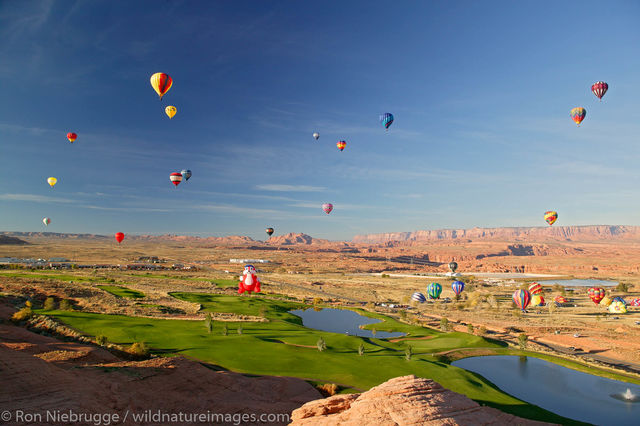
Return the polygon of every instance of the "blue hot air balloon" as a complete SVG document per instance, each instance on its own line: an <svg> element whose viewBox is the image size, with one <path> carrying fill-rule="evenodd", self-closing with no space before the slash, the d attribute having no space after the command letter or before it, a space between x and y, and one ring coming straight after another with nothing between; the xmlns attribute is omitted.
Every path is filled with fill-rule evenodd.
<svg viewBox="0 0 640 426"><path fill-rule="evenodd" d="M457 296L463 291L465 286L464 282L460 281L454 281L452 284L452 289L456 296Z"/></svg>
<svg viewBox="0 0 640 426"><path fill-rule="evenodd" d="M411 296L411 300L421 303L424 303L426 300L425 296L421 293L420 292L416 292Z"/></svg>
<svg viewBox="0 0 640 426"><path fill-rule="evenodd" d="M435 282L430 284L427 287L427 292L430 299L438 299L442 291L442 286L438 283Z"/></svg>
<svg viewBox="0 0 640 426"><path fill-rule="evenodd" d="M188 181L192 174L191 170L185 169L181 171L181 173L186 182L187 181Z"/></svg>
<svg viewBox="0 0 640 426"><path fill-rule="evenodd" d="M384 128L388 130L388 129L393 122L394 120L394 116L390 113L385 113L380 115L380 119L381 123L386 127Z"/></svg>

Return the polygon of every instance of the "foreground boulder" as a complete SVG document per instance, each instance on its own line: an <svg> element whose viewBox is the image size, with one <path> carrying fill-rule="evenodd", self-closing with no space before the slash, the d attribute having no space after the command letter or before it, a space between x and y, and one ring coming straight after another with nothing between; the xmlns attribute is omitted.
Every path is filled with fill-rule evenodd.
<svg viewBox="0 0 640 426"><path fill-rule="evenodd" d="M549 424L516 417L493 408L481 406L467 397L444 388L435 381L410 375L392 379L361 394L336 395L328 398L309 402L292 412L292 425L376 425L380 426L413 425L541 425Z"/></svg>

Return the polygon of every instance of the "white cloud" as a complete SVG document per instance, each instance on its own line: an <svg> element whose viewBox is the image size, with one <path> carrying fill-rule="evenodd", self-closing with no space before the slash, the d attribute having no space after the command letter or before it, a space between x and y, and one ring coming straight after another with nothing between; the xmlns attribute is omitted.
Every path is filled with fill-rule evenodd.
<svg viewBox="0 0 640 426"><path fill-rule="evenodd" d="M0 200L18 201L22 201L42 203L49 203L53 202L62 203L75 203L76 201L74 200L62 198L31 194L0 194Z"/></svg>
<svg viewBox="0 0 640 426"><path fill-rule="evenodd" d="M326 191L326 188L322 187L303 185L292 185L270 184L265 184L263 185L257 185L255 188L259 190L273 191L286 192L319 192Z"/></svg>

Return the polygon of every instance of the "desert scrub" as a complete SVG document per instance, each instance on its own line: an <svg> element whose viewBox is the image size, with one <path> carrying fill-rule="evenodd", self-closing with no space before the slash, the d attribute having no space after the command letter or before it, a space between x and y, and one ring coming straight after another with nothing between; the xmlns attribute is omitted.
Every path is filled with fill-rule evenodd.
<svg viewBox="0 0 640 426"><path fill-rule="evenodd" d="M205 327L207 330L209 334L211 334L213 330L213 318L211 313L209 311L206 316L204 322Z"/></svg>
<svg viewBox="0 0 640 426"><path fill-rule="evenodd" d="M11 320L17 323L30 319L34 314L30 306L26 306L20 310L16 312L12 315Z"/></svg>
<svg viewBox="0 0 640 426"><path fill-rule="evenodd" d="M518 336L518 344L521 350L525 350L527 346L528 340L528 336L525 334L523 333Z"/></svg>
<svg viewBox="0 0 640 426"><path fill-rule="evenodd" d="M358 354L359 356L363 356L365 351L365 348L363 343L361 342L358 347Z"/></svg>
<svg viewBox="0 0 640 426"><path fill-rule="evenodd" d="M320 337L317 342L317 345L318 351L322 352L327 349L327 347L326 343L322 337Z"/></svg>
<svg viewBox="0 0 640 426"><path fill-rule="evenodd" d="M412 357L413 353L413 350L411 345L408 345L405 350L405 359L408 361L410 361Z"/></svg>
<svg viewBox="0 0 640 426"><path fill-rule="evenodd" d="M327 397L332 396L336 394L338 390L338 385L334 383L325 383L327 384L317 385L316 388L324 397Z"/></svg>
<svg viewBox="0 0 640 426"><path fill-rule="evenodd" d="M619 282L615 289L616 291L626 293L629 291L630 287L629 283Z"/></svg>
<svg viewBox="0 0 640 426"><path fill-rule="evenodd" d="M55 298L51 297L47 297L44 303L43 308L46 311L51 311L56 309L56 302Z"/></svg>
<svg viewBox="0 0 640 426"><path fill-rule="evenodd" d="M468 325L467 323L467 332L470 334L474 334L474 328L473 324L469 323Z"/></svg>
<svg viewBox="0 0 640 426"><path fill-rule="evenodd" d="M449 327L450 327L448 319L446 317L442 317L440 321L440 327L443 332L445 332L449 331Z"/></svg>
<svg viewBox="0 0 640 426"><path fill-rule="evenodd" d="M96 336L96 343L101 346L105 346L107 342L107 338L105 335L101 334L101 335Z"/></svg>
<svg viewBox="0 0 640 426"><path fill-rule="evenodd" d="M71 311L73 310L73 307L71 301L67 299L62 299L59 304L59 306L60 310Z"/></svg>
<svg viewBox="0 0 640 426"><path fill-rule="evenodd" d="M127 352L132 355L136 356L137 357L148 357L149 355L149 350L144 342L134 342L130 347Z"/></svg>

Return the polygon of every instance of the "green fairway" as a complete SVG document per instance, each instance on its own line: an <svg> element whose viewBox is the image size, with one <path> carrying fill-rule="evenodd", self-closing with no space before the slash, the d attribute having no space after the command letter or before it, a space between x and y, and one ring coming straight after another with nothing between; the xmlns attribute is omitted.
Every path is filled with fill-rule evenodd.
<svg viewBox="0 0 640 426"><path fill-rule="evenodd" d="M99 285L97 287L114 295L118 297L137 299L145 297L145 294L141 292L124 287L119 286Z"/></svg>
<svg viewBox="0 0 640 426"><path fill-rule="evenodd" d="M211 283L216 285L219 288L231 288L238 287L238 280L233 279L216 279L211 281Z"/></svg>
<svg viewBox="0 0 640 426"><path fill-rule="evenodd" d="M109 281L102 277L93 277L72 275L54 272L49 270L47 274L38 273L20 272L0 272L0 277L22 278L41 279L48 279L64 281L75 281L79 282L83 281L92 282L105 282Z"/></svg>
<svg viewBox="0 0 640 426"><path fill-rule="evenodd" d="M209 335L202 320L170 320L64 311L54 311L45 313L88 335L106 335L110 342L126 345L143 340L157 354L167 355L179 353L241 373L292 376L320 382L332 382L358 390L365 390L394 377L410 374L433 379L450 389L466 395L480 403L525 417L572 425L571 421L509 396L478 375L439 361L434 353L462 347L504 350L504 346L467 333L442 333L434 330L402 323L383 315L366 313L383 321L372 325L378 330L401 331L407 334L407 338L395 343L384 339L365 338L313 330L303 327L301 319L287 311L309 307L299 303L264 299L254 296L217 295L194 293L172 293L172 297L201 304L203 311L231 313L265 317L269 322L227 322L215 321L213 332ZM322 352L318 351L316 344L320 336L326 341L327 349ZM413 355L410 361L404 358L407 345L412 345ZM365 353L362 357L357 354L359 344L364 344ZM224 323L228 328L228 336L222 333ZM242 335L236 330L242 326Z"/></svg>

